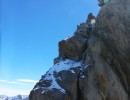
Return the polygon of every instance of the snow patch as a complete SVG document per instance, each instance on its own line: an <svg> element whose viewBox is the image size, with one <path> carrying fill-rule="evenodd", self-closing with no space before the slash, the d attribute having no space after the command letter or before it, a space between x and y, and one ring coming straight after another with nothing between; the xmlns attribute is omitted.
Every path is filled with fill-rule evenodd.
<svg viewBox="0 0 130 100"><path fill-rule="evenodd" d="M71 73L75 74L74 70L70 70L71 72Z"/></svg>
<svg viewBox="0 0 130 100"><path fill-rule="evenodd" d="M80 77L85 78L85 76L83 75Z"/></svg>
<svg viewBox="0 0 130 100"><path fill-rule="evenodd" d="M43 89L44 90L40 93L43 94L48 90L55 89L61 90L60 91L65 94L66 92L57 82L55 77L54 76L55 71L57 73L62 71L66 71L69 70L73 73L76 73L71 69L70 68L82 67L81 66L82 63L81 62L77 62L72 60L66 59L67 60L60 61L60 62L56 64L51 68L50 69L44 76L42 80L46 81L50 81L51 83L52 84L48 87L40 87ZM38 89L39 87L36 87L34 90ZM60 78L59 76L58 78Z"/></svg>
<svg viewBox="0 0 130 100"><path fill-rule="evenodd" d="M63 40L67 40L73 36L68 36L68 37Z"/></svg>
<svg viewBox="0 0 130 100"><path fill-rule="evenodd" d="M34 90L34 91L41 88L42 87L38 86L32 90Z"/></svg>

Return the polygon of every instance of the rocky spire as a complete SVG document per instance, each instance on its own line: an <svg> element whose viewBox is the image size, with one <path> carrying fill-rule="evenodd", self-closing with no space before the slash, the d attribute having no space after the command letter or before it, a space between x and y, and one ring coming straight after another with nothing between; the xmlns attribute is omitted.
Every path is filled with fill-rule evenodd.
<svg viewBox="0 0 130 100"><path fill-rule="evenodd" d="M95 27L92 32L88 31L89 28L87 23L82 23L78 26L73 36L65 40L59 41L59 58L55 59L55 65L44 75L42 77L31 92L29 96L30 100L130 100L130 43L130 5L130 0L110 0L107 4L103 5L96 19L96 23Z"/></svg>

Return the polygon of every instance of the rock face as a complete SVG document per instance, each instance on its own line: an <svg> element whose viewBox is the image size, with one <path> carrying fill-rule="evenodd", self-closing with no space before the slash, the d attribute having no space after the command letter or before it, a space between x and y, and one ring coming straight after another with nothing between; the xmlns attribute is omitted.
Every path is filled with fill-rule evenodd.
<svg viewBox="0 0 130 100"><path fill-rule="evenodd" d="M101 9L96 19L96 24L94 29L91 33L85 23L84 23L77 27L77 29L73 36L65 40L59 41L59 58L55 59L55 64L46 74L42 76L41 80L36 84L34 88L31 92L29 96L30 100L130 100L130 5L130 0L110 0L108 4L104 4Z"/></svg>
<svg viewBox="0 0 130 100"><path fill-rule="evenodd" d="M86 39L83 37L79 35L80 36L76 35L69 38L70 39L60 41L59 44L59 56L65 58L73 59L73 60L77 61L81 60L83 54L86 48Z"/></svg>

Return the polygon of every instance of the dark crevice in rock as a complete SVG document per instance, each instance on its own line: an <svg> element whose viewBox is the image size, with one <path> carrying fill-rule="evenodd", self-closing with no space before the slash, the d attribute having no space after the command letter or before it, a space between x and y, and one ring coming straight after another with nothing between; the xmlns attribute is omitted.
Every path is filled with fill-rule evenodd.
<svg viewBox="0 0 130 100"><path fill-rule="evenodd" d="M103 92L102 93L99 89L98 92L100 96L101 96L102 100L109 100L107 99L106 98L106 97Z"/></svg>
<svg viewBox="0 0 130 100"><path fill-rule="evenodd" d="M83 98L83 94L81 89L80 86L80 81L79 83L80 79L80 77L81 71L78 75L77 80L77 100L85 100Z"/></svg>

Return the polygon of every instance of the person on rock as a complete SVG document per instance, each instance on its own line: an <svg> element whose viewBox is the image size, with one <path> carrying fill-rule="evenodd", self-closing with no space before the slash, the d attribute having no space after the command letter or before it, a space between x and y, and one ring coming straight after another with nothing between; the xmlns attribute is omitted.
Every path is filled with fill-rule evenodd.
<svg viewBox="0 0 130 100"><path fill-rule="evenodd" d="M103 5L108 3L110 1L108 0L98 0L99 2L99 4L98 4L100 7L103 6Z"/></svg>
<svg viewBox="0 0 130 100"><path fill-rule="evenodd" d="M95 26L96 17L91 13L89 13L87 18L86 22L88 26L88 31L91 32Z"/></svg>

